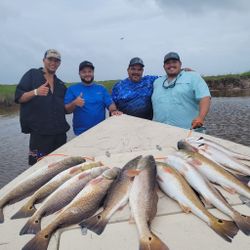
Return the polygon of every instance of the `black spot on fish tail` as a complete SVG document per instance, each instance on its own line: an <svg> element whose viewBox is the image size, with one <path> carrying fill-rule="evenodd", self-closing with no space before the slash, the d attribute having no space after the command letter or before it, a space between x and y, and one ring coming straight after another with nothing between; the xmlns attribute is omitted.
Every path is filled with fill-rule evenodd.
<svg viewBox="0 0 250 250"><path fill-rule="evenodd" d="M236 213L233 219L234 219L235 222L240 230L245 234L249 236L250 234L250 216L248 216L238 213Z"/></svg>
<svg viewBox="0 0 250 250"><path fill-rule="evenodd" d="M242 195L239 195L239 199L245 204L249 207L250 207L250 199Z"/></svg>
<svg viewBox="0 0 250 250"><path fill-rule="evenodd" d="M24 206L11 217L11 219L16 219L29 217L33 215L35 213L36 209L34 205L30 204L25 204Z"/></svg>
<svg viewBox="0 0 250 250"><path fill-rule="evenodd" d="M79 225L82 227L88 227L86 228L94 232L99 235L103 232L108 222L108 219L103 216L101 211L101 213L98 214L81 222Z"/></svg>
<svg viewBox="0 0 250 250"><path fill-rule="evenodd" d="M51 236L51 234L46 234L42 231L39 233L26 244L22 249L23 250L46 250L48 246Z"/></svg>
<svg viewBox="0 0 250 250"><path fill-rule="evenodd" d="M36 219L32 218L27 221L27 222L21 230L19 234L19 235L30 234L37 234L41 229L41 219L35 218Z"/></svg>

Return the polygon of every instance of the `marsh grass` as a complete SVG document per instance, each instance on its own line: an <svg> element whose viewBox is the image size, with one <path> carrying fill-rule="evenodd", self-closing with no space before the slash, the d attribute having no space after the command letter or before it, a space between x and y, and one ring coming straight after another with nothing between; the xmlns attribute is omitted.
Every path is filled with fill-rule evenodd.
<svg viewBox="0 0 250 250"><path fill-rule="evenodd" d="M3 106L10 106L14 104L14 96L16 85L14 84L10 85L0 84L0 105ZM226 78L227 81L234 80L242 78L242 79L246 78L250 78L250 71L239 74L231 74L212 76L203 76L204 79L209 82L210 81L218 81L225 80ZM99 83L105 86L108 90L110 93L113 86L118 80L108 80L104 81L96 81ZM67 87L72 85L76 83L74 82L70 82L72 83L66 83L66 85Z"/></svg>

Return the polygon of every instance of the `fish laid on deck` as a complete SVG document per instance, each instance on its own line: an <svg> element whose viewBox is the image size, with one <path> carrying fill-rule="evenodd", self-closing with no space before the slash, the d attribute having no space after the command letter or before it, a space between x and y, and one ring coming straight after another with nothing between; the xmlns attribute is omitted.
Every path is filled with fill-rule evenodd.
<svg viewBox="0 0 250 250"><path fill-rule="evenodd" d="M135 176L129 196L129 202L132 216L135 220L139 235L139 249L144 250L165 250L169 249L156 235L151 232L150 228L150 224L157 212L157 206L158 198L156 189L157 185L156 180L156 164L153 156L145 156L138 162L138 166L136 170L128 170L127 172L132 175L137 173L133 173L139 171L139 174Z"/></svg>
<svg viewBox="0 0 250 250"><path fill-rule="evenodd" d="M41 221L42 217L52 214L57 211L63 208L73 200L76 195L80 192L89 181L95 178L103 173L109 167L102 166L90 169L78 174L67 181L48 197L39 208L27 222L21 230L19 235L26 234L35 234L41 230Z"/></svg>
<svg viewBox="0 0 250 250"><path fill-rule="evenodd" d="M35 204L40 202L42 201L53 192L60 186L65 182L74 176L89 169L100 166L103 164L100 162L94 162L90 163L88 162L84 162L86 163L82 163L70 168L63 171L54 177L48 182L36 191L22 207L18 212L11 217L11 219L23 218L32 216L35 212L36 211Z"/></svg>
<svg viewBox="0 0 250 250"><path fill-rule="evenodd" d="M198 150L199 153L212 160L220 164L226 168L228 170L233 171L238 174L243 174L247 176L250 176L250 167L236 159L232 156L224 152L217 148L216 148L209 144L197 143L198 142L190 139L189 138L188 143L189 143Z"/></svg>
<svg viewBox="0 0 250 250"><path fill-rule="evenodd" d="M225 220L219 219L212 215L203 205L192 189L186 181L179 172L165 163L158 163L157 166L158 183L163 192L173 199L177 201L184 212L188 213L191 212L197 216L202 220L207 223L208 226L212 229L226 241L231 242L233 237L238 233L238 229L234 222Z"/></svg>
<svg viewBox="0 0 250 250"><path fill-rule="evenodd" d="M64 170L65 170L71 167L79 164L85 162L85 160L83 157L73 156L74 157L69 157L58 162L47 165L41 167L18 184L0 200L0 223L4 222L3 208L8 204L12 204L25 198L30 195L56 175Z"/></svg>
<svg viewBox="0 0 250 250"><path fill-rule="evenodd" d="M24 250L46 250L48 246L50 239L52 235L58 228L62 228L71 225L76 224L94 214L98 210L103 199L107 192L120 170L119 168L113 168L109 169L102 173L102 175L97 177L89 182L85 187L74 199L74 200L63 209L54 220L41 231L22 248Z"/></svg>
<svg viewBox="0 0 250 250"><path fill-rule="evenodd" d="M237 193L242 195L249 199L250 199L250 188L246 185L240 181L232 174L225 170L219 165L215 162L208 158L198 153L196 149L191 145L185 141L179 141L178 144L178 148L183 150L183 155L187 161L195 167L201 173L209 179L212 183L216 183L232 194Z"/></svg>
<svg viewBox="0 0 250 250"><path fill-rule="evenodd" d="M247 235L250 235L250 217L245 215L241 214L237 211L231 206L217 189L208 181L206 177L202 176L194 167L181 157L181 154L177 153L176 155L170 155L166 157L165 162L170 166L178 171L186 180L192 188L193 188L203 197L207 204L211 204L224 213L233 219L240 230Z"/></svg>
<svg viewBox="0 0 250 250"><path fill-rule="evenodd" d="M241 154L233 151L221 145L220 144L206 138L202 137L201 137L197 139L192 138L188 138L188 141L192 141L197 143L199 144L203 144L208 146L212 146L212 147L217 149L222 152L223 152L228 155L237 159L241 160L250 161L250 156L248 155Z"/></svg>
<svg viewBox="0 0 250 250"><path fill-rule="evenodd" d="M112 184L109 190L103 206L103 211L92 217L80 223L80 225L85 227L93 231L99 235L103 232L112 215L118 210L122 208L128 203L129 195L133 180L133 178L127 175L127 170L136 169L138 162L141 158L141 156L138 156L127 163L122 169L120 173L116 179Z"/></svg>

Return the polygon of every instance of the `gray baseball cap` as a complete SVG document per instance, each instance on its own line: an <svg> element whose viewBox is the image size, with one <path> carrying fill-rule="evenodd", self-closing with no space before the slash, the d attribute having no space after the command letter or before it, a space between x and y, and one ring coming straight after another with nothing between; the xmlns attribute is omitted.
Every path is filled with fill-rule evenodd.
<svg viewBox="0 0 250 250"><path fill-rule="evenodd" d="M167 60L171 59L174 59L180 61L180 59L179 55L175 52L169 52L169 53L165 55L164 60L164 64Z"/></svg>
<svg viewBox="0 0 250 250"><path fill-rule="evenodd" d="M61 60L61 56L59 52L56 50L54 49L50 49L46 51L44 55L44 58L57 58L55 59Z"/></svg>
<svg viewBox="0 0 250 250"><path fill-rule="evenodd" d="M140 66L144 67L144 64L142 59L138 57L134 57L136 58L132 58L129 63L129 67L137 64L142 65Z"/></svg>

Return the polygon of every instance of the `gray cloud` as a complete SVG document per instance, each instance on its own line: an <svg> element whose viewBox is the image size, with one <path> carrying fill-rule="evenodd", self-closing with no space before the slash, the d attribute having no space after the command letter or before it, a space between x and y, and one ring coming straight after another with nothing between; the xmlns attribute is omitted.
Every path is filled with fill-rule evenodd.
<svg viewBox="0 0 250 250"><path fill-rule="evenodd" d="M78 81L78 64L85 59L92 61L96 67L96 80L117 79L127 77L126 69L130 58L137 56L142 57L146 65L144 74L164 74L162 63L164 54L171 50L178 51L182 58L183 64L193 68L202 74L217 74L242 72L250 69L250 58L246 55L250 54L250 30L249 26L250 20L248 1L203 1L117 0L110 0L104 1L100 0L84 1L76 0L72 2L64 0L45 0L40 2L29 0L20 1L16 0L9 1L2 0L0 4L0 52L1 56L0 65L0 83L17 83L26 70L32 67L38 67L42 65L42 59L44 51L49 48L57 48L62 54L62 63L57 74L65 81Z"/></svg>

